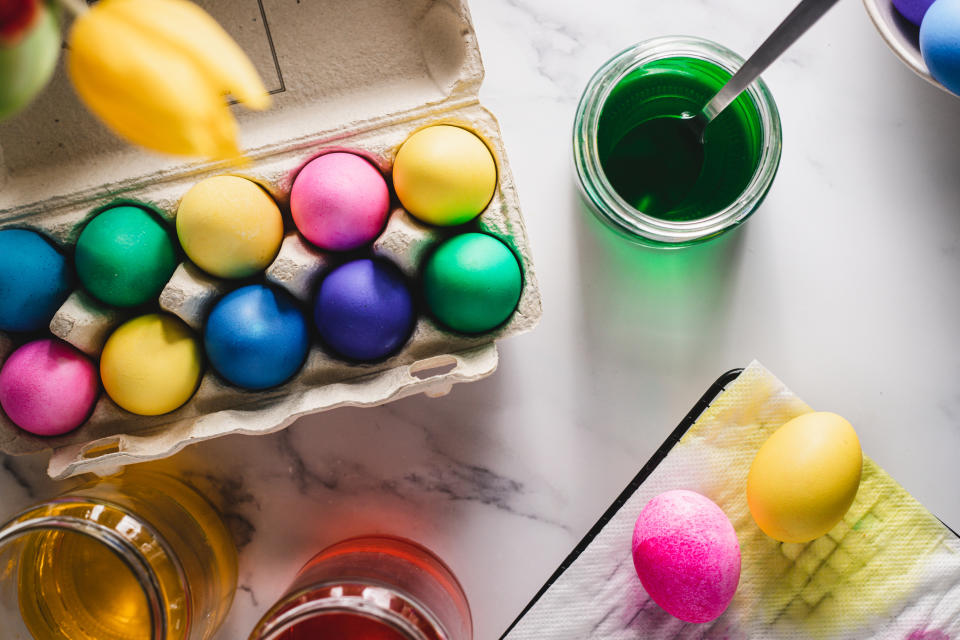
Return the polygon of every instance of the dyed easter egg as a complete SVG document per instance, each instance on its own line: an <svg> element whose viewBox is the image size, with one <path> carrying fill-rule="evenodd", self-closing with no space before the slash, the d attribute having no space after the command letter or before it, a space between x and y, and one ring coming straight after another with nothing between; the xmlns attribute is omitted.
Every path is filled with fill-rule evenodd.
<svg viewBox="0 0 960 640"><path fill-rule="evenodd" d="M478 333L491 330L506 321L515 309L520 298L523 281L520 266L513 252L499 239L483 233L466 233L447 240L428 258L422 278L425 299L430 312L444 325L461 333Z"/></svg>
<svg viewBox="0 0 960 640"><path fill-rule="evenodd" d="M893 4L899 13L915 25L920 26L927 10L933 4L934 0L893 0Z"/></svg>
<svg viewBox="0 0 960 640"><path fill-rule="evenodd" d="M747 498L750 511L757 524L768 536L783 542L804 543L826 534L840 521L851 505L859 488L862 466L862 453L856 433L850 423L840 416L830 412L812 412L790 420L771 435L759 450L751 466L747 481Z"/></svg>
<svg viewBox="0 0 960 640"><path fill-rule="evenodd" d="M283 236L283 223L280 210L270 195L255 182L241 177L225 175L208 178L194 185L181 199L176 218L177 233L186 254L197 266L214 276L231 279L245 278L265 269L277 255Z"/></svg>
<svg viewBox="0 0 960 640"><path fill-rule="evenodd" d="M79 427L90 415L99 393L99 385L95 366L86 356L67 343L54 339L42 339L22 345L10 355L0 370L0 406L11 421L24 430L39 436L61 435Z"/></svg>
<svg viewBox="0 0 960 640"><path fill-rule="evenodd" d="M337 353L351 360L372 361L381 359L400 349L412 333L415 322L415 310L411 293L404 277L393 264L367 259L360 259L343 264L329 273L320 284L315 304L314 319L321 338Z"/></svg>
<svg viewBox="0 0 960 640"><path fill-rule="evenodd" d="M309 162L297 175L291 191L290 208L296 226L306 239L319 248L334 251L349 251L371 243L383 229L389 213L390 196L386 181L377 168L363 157L350 153L338 152L323 155Z"/></svg>
<svg viewBox="0 0 960 640"><path fill-rule="evenodd" d="M69 295L71 287L70 269L65 258L42 236L32 231L15 229L0 230L0 330L18 332L39 330L47 327L53 316Z"/></svg>
<svg viewBox="0 0 960 640"><path fill-rule="evenodd" d="M248 389L262 389L279 385L293 376L304 362L309 346L308 326L304 316L290 295L261 285L250 285L231 292L217 303L208 317L204 339L206 353L211 366L221 375L233 384Z"/></svg>
<svg viewBox="0 0 960 640"><path fill-rule="evenodd" d="M104 389L113 401L122 408L139 415L159 415L175 410L189 400L198 386L202 371L202 353L197 340L189 327L176 317L164 314L149 314L129 320L116 329L107 340L101 356L100 371Z"/></svg>
<svg viewBox="0 0 960 640"><path fill-rule="evenodd" d="M108 304L120 307L138 306L156 298L173 273L177 263L175 247L167 228L152 214L137 206L121 205L104 210L85 226L76 243L75 260L78 277L85 288L96 298Z"/></svg>
<svg viewBox="0 0 960 640"><path fill-rule="evenodd" d="M438 125L422 129L408 138L398 151L393 170L393 180L397 195L405 209L422 221L439 226L451 226L467 223L483 211L493 196L497 180L497 168L490 150L480 138L463 128L447 125Z"/></svg>
<svg viewBox="0 0 960 640"><path fill-rule="evenodd" d="M960 0L937 0L929 8L923 18L919 35L920 47L923 58L932 76L951 92L960 95L960 39L957 34L960 33Z"/></svg>
<svg viewBox="0 0 960 640"><path fill-rule="evenodd" d="M652 599L669 614L685 622L702 623L714 620L726 610L738 586L741 564L740 548L734 528L724 512L707 497L692 491L675 490L663 493L652 499L643 509L635 525L632 542L632 552L635 568L644 588Z"/></svg>

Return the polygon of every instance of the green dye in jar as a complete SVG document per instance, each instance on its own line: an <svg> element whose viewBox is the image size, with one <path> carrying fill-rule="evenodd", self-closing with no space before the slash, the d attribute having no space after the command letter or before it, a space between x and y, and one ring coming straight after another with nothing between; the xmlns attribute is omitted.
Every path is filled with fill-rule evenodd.
<svg viewBox="0 0 960 640"><path fill-rule="evenodd" d="M684 221L700 219L722 210L734 202L746 189L758 167L763 146L763 132L760 114L746 91L707 126L701 143L688 122L681 119L683 112L697 113L732 75L712 62L690 57L671 57L652 61L630 72L617 83L604 103L598 125L598 153L601 165L610 184L623 199L638 211L663 220Z"/></svg>

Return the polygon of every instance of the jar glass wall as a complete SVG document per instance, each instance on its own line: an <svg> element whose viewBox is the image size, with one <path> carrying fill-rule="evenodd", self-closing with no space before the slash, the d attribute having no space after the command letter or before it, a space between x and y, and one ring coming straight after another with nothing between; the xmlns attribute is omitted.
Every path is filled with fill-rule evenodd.
<svg viewBox="0 0 960 640"><path fill-rule="evenodd" d="M117 476L90 481L55 498L29 508L0 527L0 628L17 630L13 637L53 640L204 640L211 638L229 611L237 581L237 551L220 515L204 497L180 481L166 474L130 469Z"/></svg>
<svg viewBox="0 0 960 640"><path fill-rule="evenodd" d="M322 551L305 565L280 601L264 616L250 635L250 640L307 640L330 637L361 637L373 640L472 640L472 620L465 594L450 569L428 550L410 541L388 537L364 537L343 541Z"/></svg>

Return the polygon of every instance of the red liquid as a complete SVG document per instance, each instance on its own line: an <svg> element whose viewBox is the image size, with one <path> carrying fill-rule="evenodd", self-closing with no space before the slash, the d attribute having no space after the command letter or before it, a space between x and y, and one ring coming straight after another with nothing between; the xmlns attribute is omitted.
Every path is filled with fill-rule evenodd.
<svg viewBox="0 0 960 640"><path fill-rule="evenodd" d="M295 626L281 636L282 640L334 640L338 639L351 640L409 640L409 637L395 630L391 627L381 622L365 616L349 613L329 613L308 620Z"/></svg>

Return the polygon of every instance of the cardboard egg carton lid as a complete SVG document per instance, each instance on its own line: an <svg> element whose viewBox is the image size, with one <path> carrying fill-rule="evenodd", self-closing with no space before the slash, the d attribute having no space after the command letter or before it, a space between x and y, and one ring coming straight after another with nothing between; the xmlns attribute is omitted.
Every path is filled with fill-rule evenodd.
<svg viewBox="0 0 960 640"><path fill-rule="evenodd" d="M240 123L242 147L255 157L300 141L308 142L323 133L356 131L374 126L382 118L444 104L476 100L484 71L466 0L315 0L293 3L280 0L202 0L198 3L211 13L237 41L252 59L274 101L270 110L256 113L237 105L233 109ZM77 99L63 70L64 56L50 85L27 110L0 125L0 219L41 211L66 200L89 199L91 195L112 193L207 166L143 152L114 137Z"/></svg>
<svg viewBox="0 0 960 640"><path fill-rule="evenodd" d="M421 312L413 337L400 352L383 362L366 365L341 362L315 344L300 375L275 390L251 393L229 386L209 369L192 401L169 415L146 418L125 413L103 394L90 421L71 434L43 439L20 431L0 415L0 452L21 453L52 448L49 475L61 478L83 472L109 473L126 464L165 457L194 442L231 433L263 434L284 428L299 416L341 406L373 406L418 393L443 396L454 383L474 381L495 371L498 357L494 340L534 328L540 317L540 298L516 192L495 118L478 103L477 92L484 73L466 3L457 0L335 1L283 4L270 0L218 0L202 3L239 42L251 56L274 95L274 108L261 114L236 108L250 165L238 168L190 162L145 154L113 138L76 100L61 71L33 109L0 126L0 227L36 228L65 248L73 244L86 221L102 206L128 198L149 202L172 223L180 197L201 178L226 172L253 178L270 191L285 211L296 170L320 151L338 148L360 151L387 172L403 139L420 127L442 122L475 130L490 146L498 166L498 186L492 202L472 228L502 237L518 255L524 272L524 286L518 310L504 326L478 337L447 333ZM75 291L54 317L50 331L96 358L109 332L131 314L103 306L82 291ZM198 329L214 300L235 285L206 276L190 262L181 263L154 305ZM332 259L289 232L276 259L263 274L266 282L286 289L305 305ZM385 230L371 248L374 255L392 260L411 278L429 248L456 231L427 227L396 207ZM0 334L0 360L13 348L11 337Z"/></svg>

